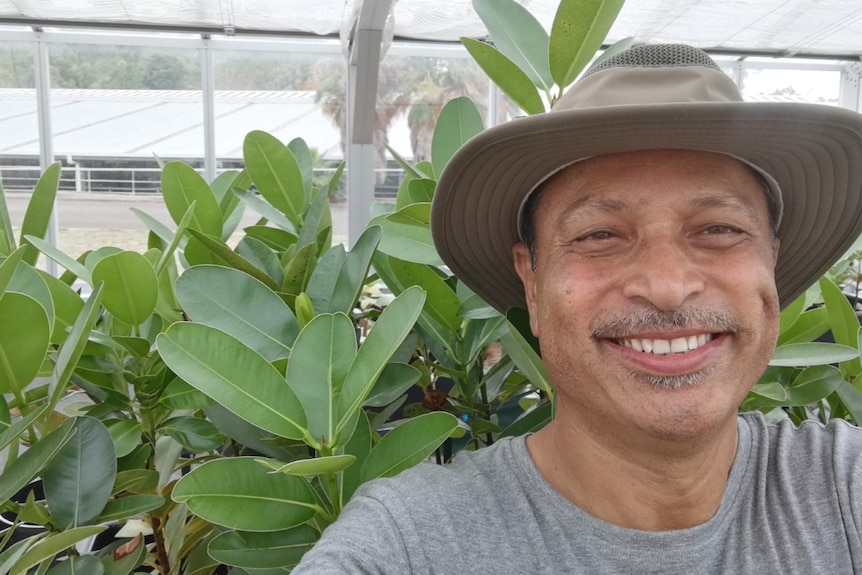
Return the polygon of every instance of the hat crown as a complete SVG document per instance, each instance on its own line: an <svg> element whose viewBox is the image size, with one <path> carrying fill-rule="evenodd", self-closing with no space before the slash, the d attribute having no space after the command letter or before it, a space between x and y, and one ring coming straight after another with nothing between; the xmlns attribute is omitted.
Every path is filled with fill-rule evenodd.
<svg viewBox="0 0 862 575"><path fill-rule="evenodd" d="M708 54L694 47L675 44L637 46L614 55L596 64L561 97L552 110L556 112L569 110L619 105L674 104L685 102L742 102L742 96L733 80L726 74Z"/></svg>

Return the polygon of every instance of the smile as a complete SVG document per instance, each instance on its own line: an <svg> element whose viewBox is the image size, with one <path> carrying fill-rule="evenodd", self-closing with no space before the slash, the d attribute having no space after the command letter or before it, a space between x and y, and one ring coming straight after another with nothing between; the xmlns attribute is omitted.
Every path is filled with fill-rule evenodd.
<svg viewBox="0 0 862 575"><path fill-rule="evenodd" d="M704 345L712 340L712 334L700 334L686 337L682 337L671 339L653 339L639 338L623 339L617 340L618 344L624 347L630 348L640 352L649 353L656 355L664 355L690 352Z"/></svg>

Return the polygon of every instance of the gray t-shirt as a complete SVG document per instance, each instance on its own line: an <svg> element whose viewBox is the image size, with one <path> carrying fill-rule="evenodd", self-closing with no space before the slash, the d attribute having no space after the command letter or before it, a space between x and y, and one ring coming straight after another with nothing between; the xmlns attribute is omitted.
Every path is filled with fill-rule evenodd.
<svg viewBox="0 0 862 575"><path fill-rule="evenodd" d="M597 519L566 500L545 481L529 457L524 438L507 439L479 451L461 453L450 466L420 465L394 478L375 481L360 488L338 519L294 571L294 575L358 574L485 575L582 573L591 575L606 574L840 574L862 573L862 431L838 420L825 426L810 421L797 428L788 422L768 426L759 414L744 414L738 419L739 445L724 497L716 514L703 525L677 531L647 532L622 528Z"/></svg>

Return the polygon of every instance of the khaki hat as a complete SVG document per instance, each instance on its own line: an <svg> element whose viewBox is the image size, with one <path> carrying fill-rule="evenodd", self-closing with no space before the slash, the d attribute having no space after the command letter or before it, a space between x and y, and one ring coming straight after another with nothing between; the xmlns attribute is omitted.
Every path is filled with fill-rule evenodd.
<svg viewBox="0 0 862 575"><path fill-rule="evenodd" d="M650 149L702 150L726 154L746 162L768 177L771 215L780 223L778 230L781 244L775 277L782 308L795 299L843 256L862 231L862 114L821 104L744 102L736 85L704 51L685 45L641 45L622 52L598 64L574 84L548 113L521 118L489 129L472 138L452 157L439 179L432 206L431 227L437 251L454 274L496 309L504 312L511 307L526 307L523 287L514 270L511 248L519 239L519 216L527 196L551 175L566 166L593 156Z"/></svg>

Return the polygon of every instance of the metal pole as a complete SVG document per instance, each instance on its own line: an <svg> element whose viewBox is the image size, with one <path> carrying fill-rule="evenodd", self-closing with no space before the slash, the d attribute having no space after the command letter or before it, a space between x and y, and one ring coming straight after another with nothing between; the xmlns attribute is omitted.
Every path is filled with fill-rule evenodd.
<svg viewBox="0 0 862 575"><path fill-rule="evenodd" d="M36 85L40 151L40 166L43 173L54 161L51 121L50 90L50 74L48 45L44 40L40 31L37 35L37 55L36 62L37 66ZM59 232L57 216L57 205L55 201L51 214L45 239L50 245L58 246ZM60 276L60 269L56 262L47 257L47 272L55 276Z"/></svg>
<svg viewBox="0 0 862 575"><path fill-rule="evenodd" d="M214 76L214 54L209 39L205 39L203 48L200 53L201 57L201 86L203 98L204 128L204 177L210 183L217 177L217 162L215 140L215 112L214 93L215 89Z"/></svg>

